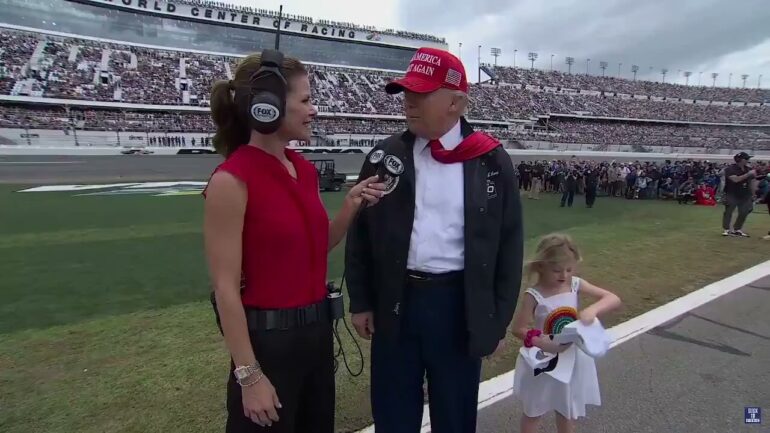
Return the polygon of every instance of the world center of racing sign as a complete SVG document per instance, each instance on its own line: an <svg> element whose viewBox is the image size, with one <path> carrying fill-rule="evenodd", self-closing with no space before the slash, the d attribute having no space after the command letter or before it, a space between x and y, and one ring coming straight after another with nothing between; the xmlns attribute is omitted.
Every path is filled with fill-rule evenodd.
<svg viewBox="0 0 770 433"><path fill-rule="evenodd" d="M298 21L283 17L280 21L275 17L251 13L244 10L224 9L213 4L207 5L196 5L164 0L68 0L75 2L122 9L134 12L141 12L175 18L205 22L216 24L225 24L254 29L260 29L273 32L280 26L282 32L326 39L357 41L385 45L416 48L420 46L429 46L437 48L446 49L446 44L430 41L422 41L376 31L360 30L329 25L316 22Z"/></svg>

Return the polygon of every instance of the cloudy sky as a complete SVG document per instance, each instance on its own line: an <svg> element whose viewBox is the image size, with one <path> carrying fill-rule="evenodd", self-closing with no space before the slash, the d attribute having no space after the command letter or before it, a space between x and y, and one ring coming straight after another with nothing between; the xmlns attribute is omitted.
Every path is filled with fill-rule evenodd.
<svg viewBox="0 0 770 433"><path fill-rule="evenodd" d="M621 76L631 77L631 64L639 65L638 78L661 80L661 68L669 69L665 81L685 82L683 71L691 71L690 84L712 84L711 72L718 72L717 85L726 86L732 72L731 86L742 86L741 74L748 74L747 87L756 87L758 76L763 73L762 88L770 88L770 0L509 0L378 0L375 8L373 2L357 0L260 0L260 7L277 10L283 2L285 12L339 21L346 21L386 28L397 28L445 37L452 52L457 54L462 43L461 55L471 79L475 79L479 44L482 62L492 62L490 47L502 48L498 64L513 65L515 55L516 66L530 66L528 52L538 52L535 68L550 69L553 53L553 68L566 71L565 56L575 57L573 72L585 73L587 62L590 73L601 75L600 62L607 61L606 75L617 75L619 63ZM251 0L230 0L234 3L253 4Z"/></svg>

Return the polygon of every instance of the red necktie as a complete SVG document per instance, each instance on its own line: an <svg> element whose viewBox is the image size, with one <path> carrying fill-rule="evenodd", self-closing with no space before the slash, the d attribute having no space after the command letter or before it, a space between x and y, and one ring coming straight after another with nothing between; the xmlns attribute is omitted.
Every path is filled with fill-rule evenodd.
<svg viewBox="0 0 770 433"><path fill-rule="evenodd" d="M477 157L489 152L496 147L500 146L500 143L492 137L482 132L477 131L467 137L457 146L452 150L444 149L440 141L435 139L428 142L432 156L436 161L447 164L466 161Z"/></svg>
<svg viewBox="0 0 770 433"><path fill-rule="evenodd" d="M450 157L452 154L452 152L443 148L443 146L439 140L435 139L434 140L430 140L428 144L430 148L432 156L436 161L444 163L449 163L454 162Z"/></svg>

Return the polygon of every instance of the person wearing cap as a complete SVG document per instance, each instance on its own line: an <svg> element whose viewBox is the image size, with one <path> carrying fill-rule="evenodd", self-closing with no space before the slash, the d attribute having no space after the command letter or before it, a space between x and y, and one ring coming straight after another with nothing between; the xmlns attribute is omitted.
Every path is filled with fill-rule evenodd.
<svg viewBox="0 0 770 433"><path fill-rule="evenodd" d="M752 157L745 152L740 152L734 156L735 163L725 169L725 209L722 222L723 236L733 236L748 237L750 236L741 230L748 215L753 209L753 182L755 181L756 171L748 168L747 164ZM736 208L738 209L738 215L734 223L732 221L732 215Z"/></svg>
<svg viewBox="0 0 770 433"><path fill-rule="evenodd" d="M433 432L475 432L481 361L501 347L516 306L521 280L523 248L521 203L511 158L495 138L473 129L463 116L468 104L468 82L462 62L447 51L423 47L415 53L404 77L388 83L384 90L391 95L403 92L407 131L387 138L369 154L382 153L388 170L386 193L377 206L365 209L348 231L345 257L352 322L361 338L371 339L371 399L375 430L386 432L420 432L424 401L423 381L426 376ZM359 174L363 179L382 169L368 156Z"/></svg>

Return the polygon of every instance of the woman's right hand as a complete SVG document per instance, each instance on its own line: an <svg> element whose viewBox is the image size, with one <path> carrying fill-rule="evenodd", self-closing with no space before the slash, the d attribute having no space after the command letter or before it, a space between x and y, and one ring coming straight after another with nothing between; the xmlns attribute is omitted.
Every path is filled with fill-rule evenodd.
<svg viewBox="0 0 770 433"><path fill-rule="evenodd" d="M261 426L272 426L273 422L279 422L278 409L282 408L275 389L267 377L263 376L256 384L250 386L242 387L242 400L244 411L244 415L248 417L255 423Z"/></svg>

